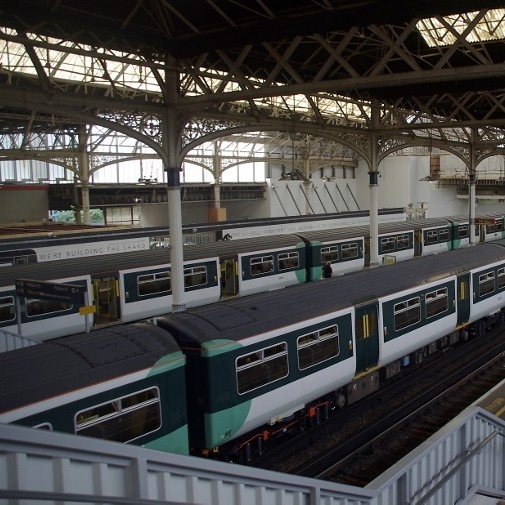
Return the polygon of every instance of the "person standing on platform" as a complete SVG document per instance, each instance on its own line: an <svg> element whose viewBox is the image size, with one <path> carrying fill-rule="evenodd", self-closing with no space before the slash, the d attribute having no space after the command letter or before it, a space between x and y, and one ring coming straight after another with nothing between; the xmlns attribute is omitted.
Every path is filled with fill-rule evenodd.
<svg viewBox="0 0 505 505"><path fill-rule="evenodd" d="M329 261L324 265L323 270L323 278L328 279L326 278L331 278L333 273L331 264Z"/></svg>

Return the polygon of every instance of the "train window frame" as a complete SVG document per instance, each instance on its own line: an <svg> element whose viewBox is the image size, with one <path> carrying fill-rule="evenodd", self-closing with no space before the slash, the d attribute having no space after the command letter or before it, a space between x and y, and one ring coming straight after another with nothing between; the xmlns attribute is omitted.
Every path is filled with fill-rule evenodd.
<svg viewBox="0 0 505 505"><path fill-rule="evenodd" d="M171 270L164 270L160 272L152 272L145 274L141 274L137 276L137 293L139 298L144 297L150 297L156 295L167 294L171 293ZM166 279L168 279L168 289L161 289L142 292L141 286L145 286L150 285L154 286L158 283L162 282Z"/></svg>
<svg viewBox="0 0 505 505"><path fill-rule="evenodd" d="M162 426L162 415L160 391L156 385L151 387L144 388L122 396L117 397L108 401L99 403L76 412L74 416L74 433L80 435L107 440L117 441L124 443L128 443L155 432L159 430ZM152 427L147 431L141 433L134 436L118 438L117 435L122 433L118 429L106 434L104 426L106 423L119 422L119 427L125 417L133 413L137 413L143 409L145 409L147 415L153 406L156 415L153 421L157 421L156 426ZM153 393L153 396L133 404L127 404L127 400L146 393ZM85 413L91 413L98 410L98 413L90 416L79 422L79 416ZM104 436L90 435L89 431L96 427ZM101 416L98 409L102 410L105 413ZM88 434L83 432L88 431Z"/></svg>
<svg viewBox="0 0 505 505"><path fill-rule="evenodd" d="M425 313L427 320L441 314L447 312L449 308L449 297L448 288L444 287L425 293Z"/></svg>
<svg viewBox="0 0 505 505"><path fill-rule="evenodd" d="M438 241L438 230L427 230L426 233L426 244L429 245L436 244Z"/></svg>
<svg viewBox="0 0 505 505"><path fill-rule="evenodd" d="M322 246L320 250L320 260L323 265L327 263L328 261L332 263L339 260L339 251L337 245L330 245L328 246Z"/></svg>
<svg viewBox="0 0 505 505"><path fill-rule="evenodd" d="M306 370L310 368L330 360L340 355L340 347L338 326L336 324L301 335L297 339L297 353L298 367L300 371ZM334 353L321 356L317 351L321 349L326 350L327 347L334 339L336 345Z"/></svg>
<svg viewBox="0 0 505 505"><path fill-rule="evenodd" d="M278 381L289 375L288 346L286 340L275 344L235 357L235 371L237 394L241 396ZM276 371L277 362L282 366Z"/></svg>
<svg viewBox="0 0 505 505"><path fill-rule="evenodd" d="M469 237L469 226L467 225L461 225L457 227L458 231L458 234L459 238L465 238Z"/></svg>
<svg viewBox="0 0 505 505"><path fill-rule="evenodd" d="M184 268L184 288L194 288L208 285L208 268L204 265L194 265L192 266L188 266Z"/></svg>
<svg viewBox="0 0 505 505"><path fill-rule="evenodd" d="M28 319L32 319L39 318L50 314L65 313L71 312L73 308L73 304L52 300L46 300L34 298L25 298L25 314Z"/></svg>
<svg viewBox="0 0 505 505"><path fill-rule="evenodd" d="M45 431L53 431L53 427L52 423L48 422L43 422L32 426L33 429L37 429Z"/></svg>
<svg viewBox="0 0 505 505"><path fill-rule="evenodd" d="M300 267L300 262L299 253L296 251L292 251L290 252L282 252L278 254L278 265L279 271L285 271L294 269Z"/></svg>
<svg viewBox="0 0 505 505"><path fill-rule="evenodd" d="M500 267L502 268L498 268L497 273L497 288L500 290L505 288L505 267Z"/></svg>
<svg viewBox="0 0 505 505"><path fill-rule="evenodd" d="M257 277L268 274L274 271L274 255L263 255L261 256L255 256L251 258L250 263L250 269L252 277Z"/></svg>
<svg viewBox="0 0 505 505"><path fill-rule="evenodd" d="M16 311L14 298L11 294L7 296L0 296L0 323L5 323L17 320L16 319ZM5 315L10 315L10 318L5 318ZM10 299L10 302L6 301Z"/></svg>
<svg viewBox="0 0 505 505"><path fill-rule="evenodd" d="M405 250L410 248L411 246L411 240L409 234L402 234L396 236L396 244L397 250Z"/></svg>
<svg viewBox="0 0 505 505"><path fill-rule="evenodd" d="M381 253L390 252L395 250L396 244L396 240L394 236L390 236L386 237L381 237L380 246L381 244Z"/></svg>
<svg viewBox="0 0 505 505"><path fill-rule="evenodd" d="M441 242L448 242L450 239L450 230L447 228L443 228L438 231L438 241Z"/></svg>
<svg viewBox="0 0 505 505"><path fill-rule="evenodd" d="M421 318L421 305L420 296L416 296L394 304L393 311L394 328L396 332L401 331L414 325L420 322ZM403 320L398 317L396 317L406 313L408 317L404 317ZM408 314L414 314L417 313L417 318L413 318Z"/></svg>
<svg viewBox="0 0 505 505"><path fill-rule="evenodd" d="M479 275L479 297L487 295L494 292L496 288L496 276L494 271L489 271Z"/></svg>
<svg viewBox="0 0 505 505"><path fill-rule="evenodd" d="M344 260L349 260L353 259L358 258L359 254L359 244L355 242L354 243L344 244L341 245L340 249L341 255L341 259ZM352 254L349 253L352 252Z"/></svg>

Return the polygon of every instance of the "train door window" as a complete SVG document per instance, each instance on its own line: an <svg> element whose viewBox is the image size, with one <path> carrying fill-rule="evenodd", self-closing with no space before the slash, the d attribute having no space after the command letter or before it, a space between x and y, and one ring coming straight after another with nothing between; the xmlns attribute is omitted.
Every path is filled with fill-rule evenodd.
<svg viewBox="0 0 505 505"><path fill-rule="evenodd" d="M321 264L324 264L323 265L328 262L336 262L338 259L338 247L335 245L331 246L327 246L321 247Z"/></svg>
<svg viewBox="0 0 505 505"><path fill-rule="evenodd" d="M434 244L438 242L438 234L437 230L427 230L426 233L426 244Z"/></svg>
<svg viewBox="0 0 505 505"><path fill-rule="evenodd" d="M355 258L357 258L359 253L358 244L356 243L351 243L349 244L342 244L341 247L341 256L343 260L347 260Z"/></svg>
<svg viewBox="0 0 505 505"><path fill-rule="evenodd" d="M300 371L330 359L339 354L339 339L337 326L335 325L307 334L300 336L297 341L298 363Z"/></svg>
<svg viewBox="0 0 505 505"><path fill-rule="evenodd" d="M136 392L127 396L115 399L105 403L99 404L77 413L75 419L75 433L81 435L121 442L128 442L159 429L161 425L161 416L160 397L158 388L154 387Z"/></svg>
<svg viewBox="0 0 505 505"><path fill-rule="evenodd" d="M402 235L398 235L397 238L397 248L398 250L407 249L410 247L411 242L408 234L404 234Z"/></svg>
<svg viewBox="0 0 505 505"><path fill-rule="evenodd" d="M377 315L376 311L370 311L362 314L358 323L358 320L355 326L356 326L356 339L359 340L365 339L373 336L376 331L377 325Z"/></svg>
<svg viewBox="0 0 505 505"><path fill-rule="evenodd" d="M420 321L421 310L420 309L420 299L418 296L394 305L394 326L396 331L406 328L415 324Z"/></svg>
<svg viewBox="0 0 505 505"><path fill-rule="evenodd" d="M469 296L469 284L467 280L462 278L459 284L459 298L460 300L464 300L468 298Z"/></svg>
<svg viewBox="0 0 505 505"><path fill-rule="evenodd" d="M6 297L0 297L0 323L3 322L11 321L15 320L16 314L14 302L14 296L8 296Z"/></svg>
<svg viewBox="0 0 505 505"><path fill-rule="evenodd" d="M479 276L479 295L482 296L489 293L493 292L495 288L495 274L493 271Z"/></svg>
<svg viewBox="0 0 505 505"><path fill-rule="evenodd" d="M497 273L498 279L498 289L502 289L505 288L505 268L499 268Z"/></svg>
<svg viewBox="0 0 505 505"><path fill-rule="evenodd" d="M139 296L144 296L148 295L166 293L170 292L171 288L171 280L169 271L160 272L144 275L140 275L137 280L138 284L138 290Z"/></svg>
<svg viewBox="0 0 505 505"><path fill-rule="evenodd" d="M251 275L254 276L261 275L267 273L272 272L274 268L273 263L273 258L272 254L267 256L255 257L251 259Z"/></svg>
<svg viewBox="0 0 505 505"><path fill-rule="evenodd" d="M69 311L73 308L71 304L64 303L56 301L45 300L35 299L26 299L26 313L28 317L35 317L58 312L64 312Z"/></svg>
<svg viewBox="0 0 505 505"><path fill-rule="evenodd" d="M438 290L427 293L425 297L426 315L427 318L430 318L447 311L448 309L448 288L438 289Z"/></svg>
<svg viewBox="0 0 505 505"><path fill-rule="evenodd" d="M299 256L298 252L291 252L287 253L279 253L278 258L279 270L287 270L299 267Z"/></svg>
<svg viewBox="0 0 505 505"><path fill-rule="evenodd" d="M459 238L465 238L469 237L469 230L468 225L462 225L458 226L458 232Z"/></svg>
<svg viewBox="0 0 505 505"><path fill-rule="evenodd" d="M237 390L239 394L244 394L265 385L280 379L288 375L288 367L287 344L284 342L266 348L243 355L239 356L236 360Z"/></svg>
<svg viewBox="0 0 505 505"><path fill-rule="evenodd" d="M199 286L203 286L207 285L207 268L204 266L193 266L188 268L184 268L184 282L185 288L187 288Z"/></svg>
<svg viewBox="0 0 505 505"><path fill-rule="evenodd" d="M94 325L108 324L120 320L119 293L119 283L117 278L114 274L113 276L108 276L93 278L92 283L93 281L94 296L96 308Z"/></svg>

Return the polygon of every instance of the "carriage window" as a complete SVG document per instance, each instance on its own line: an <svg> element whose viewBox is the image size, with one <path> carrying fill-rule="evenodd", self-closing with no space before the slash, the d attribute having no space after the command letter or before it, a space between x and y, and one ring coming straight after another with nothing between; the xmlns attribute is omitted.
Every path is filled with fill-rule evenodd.
<svg viewBox="0 0 505 505"><path fill-rule="evenodd" d="M460 238L465 238L469 236L469 229L467 225L462 225L458 227L458 234Z"/></svg>
<svg viewBox="0 0 505 505"><path fill-rule="evenodd" d="M171 286L170 271L165 271L152 274L138 276L138 291L140 296L149 295L159 293L170 292Z"/></svg>
<svg viewBox="0 0 505 505"><path fill-rule="evenodd" d="M443 288L438 290L427 293L425 298L426 308L426 317L429 318L441 313L448 311L448 292L447 288Z"/></svg>
<svg viewBox="0 0 505 505"><path fill-rule="evenodd" d="M341 255L343 260L355 258L359 257L358 256L358 244L356 243L353 243L349 244L345 244L341 245Z"/></svg>
<svg viewBox="0 0 505 505"><path fill-rule="evenodd" d="M185 287L203 286L207 285L207 268L204 266L196 266L188 268L184 268L184 283Z"/></svg>
<svg viewBox="0 0 505 505"><path fill-rule="evenodd" d="M335 244L334 246L329 246L321 247L320 254L321 252L321 264L324 264L328 262L334 262L338 260L338 248Z"/></svg>
<svg viewBox="0 0 505 505"><path fill-rule="evenodd" d="M338 355L339 353L339 347L338 330L337 326L331 326L299 337L297 341L298 357L298 363L301 370L308 368Z"/></svg>
<svg viewBox="0 0 505 505"><path fill-rule="evenodd" d="M399 250L404 249L408 249L410 246L410 242L408 233L403 235L399 235L397 238L397 249Z"/></svg>
<svg viewBox="0 0 505 505"><path fill-rule="evenodd" d="M0 322L12 321L15 320L15 312L14 297L10 296L6 297L0 297Z"/></svg>
<svg viewBox="0 0 505 505"><path fill-rule="evenodd" d="M448 229L443 229L439 230L439 242L445 242L449 241L450 237L450 234Z"/></svg>
<svg viewBox="0 0 505 505"><path fill-rule="evenodd" d="M273 255L267 255L269 256L255 257L251 259L251 273L253 276L265 274L273 271Z"/></svg>
<svg viewBox="0 0 505 505"><path fill-rule="evenodd" d="M159 391L157 388L150 388L103 404L97 405L89 409L78 412L75 419L75 430L76 434L121 442L128 442L158 429L161 425L161 415Z"/></svg>
<svg viewBox="0 0 505 505"><path fill-rule="evenodd" d="M498 269L498 289L500 289L505 288L505 268L502 268Z"/></svg>
<svg viewBox="0 0 505 505"><path fill-rule="evenodd" d="M386 238L381 238L381 252L394 251L395 249L395 237L384 237Z"/></svg>
<svg viewBox="0 0 505 505"><path fill-rule="evenodd" d="M479 295L481 296L493 292L495 287L495 272L489 272L479 276Z"/></svg>
<svg viewBox="0 0 505 505"><path fill-rule="evenodd" d="M285 270L299 267L299 254L296 252L291 252L289 253L280 253L278 257L279 270Z"/></svg>
<svg viewBox="0 0 505 505"><path fill-rule="evenodd" d="M33 317L52 313L69 311L72 307L72 304L65 303L56 301L33 299L26 299L26 313L28 317Z"/></svg>
<svg viewBox="0 0 505 505"><path fill-rule="evenodd" d="M396 331L403 329L416 323L420 321L420 300L419 296L414 298L410 299L394 305L394 326Z"/></svg>
<svg viewBox="0 0 505 505"><path fill-rule="evenodd" d="M288 375L287 343L283 342L270 347L266 348L238 357L236 361L237 386L239 394L243 394L280 379Z"/></svg>
<svg viewBox="0 0 505 505"><path fill-rule="evenodd" d="M437 243L438 239L438 234L436 230L428 230L426 233L426 244L432 244Z"/></svg>

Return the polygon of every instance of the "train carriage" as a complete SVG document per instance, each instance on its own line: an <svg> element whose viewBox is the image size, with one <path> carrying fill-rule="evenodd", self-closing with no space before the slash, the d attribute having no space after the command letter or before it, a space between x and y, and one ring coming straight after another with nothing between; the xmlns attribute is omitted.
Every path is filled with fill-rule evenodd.
<svg viewBox="0 0 505 505"><path fill-rule="evenodd" d="M0 382L10 386L0 390L0 422L18 424L129 443L166 451L184 454L189 453L185 393L185 357L169 334L152 324L138 323L114 328L98 330L90 335L74 335L61 340L55 340L30 348L3 353L0 371Z"/></svg>
<svg viewBox="0 0 505 505"><path fill-rule="evenodd" d="M195 310L158 318L157 324L171 333L187 354L187 376L189 420L193 446L211 449L264 424L272 424L288 418L313 399L333 392L335 388L351 380L356 369L352 325L352 308L344 303L340 310L336 309L329 314L325 313L325 303L321 300L320 310L315 309L318 300L308 300L297 287L281 293L268 293L255 297L252 304L248 303L247 298L232 300L211 308L201 307ZM321 316L310 316L319 311Z"/></svg>

